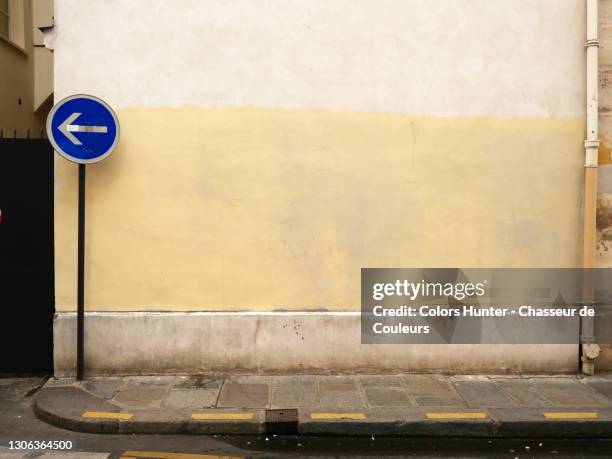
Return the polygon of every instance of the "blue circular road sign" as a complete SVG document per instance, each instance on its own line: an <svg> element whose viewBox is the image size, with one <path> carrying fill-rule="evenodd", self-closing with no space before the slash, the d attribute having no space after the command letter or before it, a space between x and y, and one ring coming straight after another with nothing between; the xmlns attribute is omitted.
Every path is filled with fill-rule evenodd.
<svg viewBox="0 0 612 459"><path fill-rule="evenodd" d="M86 164L98 162L110 155L118 143L119 135L119 125L117 117L108 104L94 96L78 94L68 97L57 103L52 109L47 119L47 134L50 141L57 152L65 158L76 163Z"/></svg>

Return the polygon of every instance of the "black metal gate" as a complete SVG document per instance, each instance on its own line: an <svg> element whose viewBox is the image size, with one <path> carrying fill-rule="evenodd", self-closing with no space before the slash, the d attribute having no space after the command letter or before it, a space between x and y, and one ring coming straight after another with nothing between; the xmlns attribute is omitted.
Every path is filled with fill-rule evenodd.
<svg viewBox="0 0 612 459"><path fill-rule="evenodd" d="M2 215L0 226L0 373L25 374L51 374L53 369L52 328L54 307L53 176L53 150L47 139L0 139L0 208Z"/></svg>

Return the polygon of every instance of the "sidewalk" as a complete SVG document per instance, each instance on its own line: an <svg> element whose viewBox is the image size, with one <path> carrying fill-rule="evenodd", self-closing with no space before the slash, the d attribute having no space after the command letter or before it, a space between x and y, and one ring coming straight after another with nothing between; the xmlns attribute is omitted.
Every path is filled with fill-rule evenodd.
<svg viewBox="0 0 612 459"><path fill-rule="evenodd" d="M222 375L92 378L80 383L70 380L50 379L36 396L34 408L39 418L58 427L91 433L224 434L276 434L291 433L308 434L481 437L515 437L612 438L612 374L587 378L572 376L464 376L420 375L282 376Z"/></svg>

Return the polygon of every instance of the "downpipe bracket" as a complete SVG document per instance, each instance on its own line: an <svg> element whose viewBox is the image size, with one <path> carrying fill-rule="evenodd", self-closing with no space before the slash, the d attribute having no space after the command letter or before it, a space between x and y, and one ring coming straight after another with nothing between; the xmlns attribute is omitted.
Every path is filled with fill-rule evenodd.
<svg viewBox="0 0 612 459"><path fill-rule="evenodd" d="M590 39L585 42L585 46L586 48L591 47L595 47L599 48L600 47L599 40L597 39Z"/></svg>
<svg viewBox="0 0 612 459"><path fill-rule="evenodd" d="M584 140L585 154L585 162L584 167L591 168L598 168L598 154L600 142L599 140Z"/></svg>

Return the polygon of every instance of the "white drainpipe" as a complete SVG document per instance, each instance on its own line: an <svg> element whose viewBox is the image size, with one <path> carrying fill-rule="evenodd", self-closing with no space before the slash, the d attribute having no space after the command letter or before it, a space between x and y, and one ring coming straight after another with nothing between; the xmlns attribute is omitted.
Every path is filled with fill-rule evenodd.
<svg viewBox="0 0 612 459"><path fill-rule="evenodd" d="M584 208L583 237L583 268L590 269L595 268L596 224L597 190L598 155L599 142L598 137L598 50L599 46L598 37L598 0L587 0L587 38L586 42L587 66L586 74L587 86L587 100L585 154ZM594 373L594 363L600 352L599 346L594 341L594 318L582 318L580 334L581 334L582 350L581 359L583 373L591 375ZM591 276L585 275L584 299L587 304L594 301Z"/></svg>
<svg viewBox="0 0 612 459"><path fill-rule="evenodd" d="M599 145L598 134L598 50L599 46L598 35L598 0L587 0L587 40L585 44L586 48L587 60L587 140L585 141L586 157L585 166L597 168L598 164L598 149Z"/></svg>

